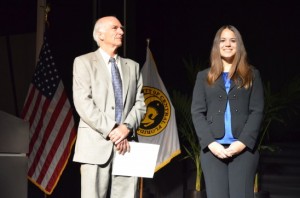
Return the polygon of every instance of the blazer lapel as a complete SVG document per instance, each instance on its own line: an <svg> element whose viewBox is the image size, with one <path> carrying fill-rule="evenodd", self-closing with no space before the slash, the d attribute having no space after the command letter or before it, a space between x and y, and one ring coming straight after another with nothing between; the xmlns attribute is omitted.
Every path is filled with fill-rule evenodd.
<svg viewBox="0 0 300 198"><path fill-rule="evenodd" d="M96 65L97 63L98 69L100 66L100 69L104 71L104 70L109 73L107 70L106 64L105 63L101 55L98 50L94 52L95 57L94 55L93 60Z"/></svg>
<svg viewBox="0 0 300 198"><path fill-rule="evenodd" d="M236 85L234 81L232 79L231 82L229 92L232 91L232 90Z"/></svg>
<svg viewBox="0 0 300 198"><path fill-rule="evenodd" d="M101 78L106 80L104 81L106 82L110 82L110 79L111 77L105 62L101 55L99 51L98 50L94 52L94 57L93 55L92 59L94 66L96 72L97 70L98 75L101 75ZM109 85L106 86L109 87Z"/></svg>
<svg viewBox="0 0 300 198"><path fill-rule="evenodd" d="M123 76L122 74L123 79L122 81L123 85L124 97L124 101L126 101L126 98L128 94L129 79L130 73L130 68L127 61L124 58L120 57L120 60L122 72Z"/></svg>
<svg viewBox="0 0 300 198"><path fill-rule="evenodd" d="M217 80L216 83L220 88L226 92L225 84L223 79L221 75ZM231 80L229 92L228 93L233 90L236 86L235 82L232 80Z"/></svg>
<svg viewBox="0 0 300 198"><path fill-rule="evenodd" d="M221 75L217 80L216 83L216 84L226 92L225 84L223 79Z"/></svg>

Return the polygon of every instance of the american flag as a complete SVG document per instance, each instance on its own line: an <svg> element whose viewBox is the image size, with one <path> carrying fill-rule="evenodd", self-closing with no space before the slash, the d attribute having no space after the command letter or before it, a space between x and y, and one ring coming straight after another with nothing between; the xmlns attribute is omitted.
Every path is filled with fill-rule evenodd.
<svg viewBox="0 0 300 198"><path fill-rule="evenodd" d="M62 81L53 58L47 39L47 35L45 32L43 45L40 52L39 59L27 96L23 109L21 117L30 123L30 139L28 159L28 178L43 191L47 194L51 194L55 187L67 163L76 137L76 133L72 109L64 88Z"/></svg>

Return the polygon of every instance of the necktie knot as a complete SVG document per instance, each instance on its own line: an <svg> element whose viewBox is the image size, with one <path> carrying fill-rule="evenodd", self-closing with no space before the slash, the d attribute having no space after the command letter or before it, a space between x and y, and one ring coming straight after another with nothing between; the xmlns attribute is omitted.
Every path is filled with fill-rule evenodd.
<svg viewBox="0 0 300 198"><path fill-rule="evenodd" d="M111 57L109 60L109 62L112 62L110 63L115 64L116 61L115 58Z"/></svg>

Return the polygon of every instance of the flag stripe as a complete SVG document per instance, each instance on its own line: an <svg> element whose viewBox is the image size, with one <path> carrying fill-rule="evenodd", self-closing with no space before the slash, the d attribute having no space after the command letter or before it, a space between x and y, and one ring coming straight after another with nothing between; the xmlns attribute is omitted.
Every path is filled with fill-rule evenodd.
<svg viewBox="0 0 300 198"><path fill-rule="evenodd" d="M31 129L34 124L33 121L29 119L32 117L32 113L33 114L36 114L36 112L35 113L34 112L35 107L37 104L37 100L39 93L39 92L32 84L30 85L32 88L32 97L30 97L27 99L31 101L27 101L26 103L28 103L28 108L26 112L24 109L23 109L24 119L30 123L30 127ZM37 108L36 108L36 111L39 109ZM36 120L36 117L35 118Z"/></svg>
<svg viewBox="0 0 300 198"><path fill-rule="evenodd" d="M33 87L31 83L29 89L30 91L28 93L26 100L25 100L26 102L24 106L21 114L21 118L25 118L26 115L28 111L31 104L32 104L31 101L32 101L35 94L35 90L34 85Z"/></svg>
<svg viewBox="0 0 300 198"><path fill-rule="evenodd" d="M50 104L50 101L46 99L47 100L41 100L42 98L41 94L38 94L37 102L36 102L33 113L31 114L36 116L34 124L35 123L37 124L36 126L32 125L31 128L32 128L31 132L34 132L31 134L31 138L29 146L29 153L31 153L35 144L37 140L40 135L41 129L42 128L44 123L44 119L46 115L46 112ZM41 110L41 112L39 111L37 110ZM33 123L33 120L32 122L29 123ZM39 118L39 119L36 118L40 117ZM38 115L40 116L37 116Z"/></svg>
<svg viewBox="0 0 300 198"><path fill-rule="evenodd" d="M46 161L52 161L55 156L56 156L56 152L62 140L68 125L72 117L72 114L70 110L69 109L68 114L65 119L62 126L61 127L57 136L56 136L52 146L50 150L53 152L49 152L45 160ZM37 182L42 182L46 173L47 172L50 165L51 164L44 163L38 178L37 177Z"/></svg>
<svg viewBox="0 0 300 198"><path fill-rule="evenodd" d="M37 91L37 96L36 100L33 104L33 109L29 118L29 122L31 127L36 118L36 114L38 113L38 110L40 110L39 105L42 99L42 95L38 92Z"/></svg>
<svg viewBox="0 0 300 198"><path fill-rule="evenodd" d="M57 183L58 182L56 178L60 176L62 172L63 171L58 171L64 169L66 165L66 163L70 155L71 150L69 150L65 149L61 158L58 162L59 162L56 167L52 176L49 180L47 187L46 185L46 190L49 191L50 191L51 187L52 189L54 185L55 187ZM71 148L75 141L76 134L75 132L75 128L73 128L72 131L70 138L66 147L67 148Z"/></svg>
<svg viewBox="0 0 300 198"><path fill-rule="evenodd" d="M65 160L66 158L62 156L66 154L62 153L56 153L54 157L54 159L61 159L54 162L56 163L51 163L48 169L47 173L43 179L43 180L41 183L46 186L48 184L46 183L51 183L50 179L60 175L60 173L56 172L55 169L64 169L64 166L60 166L60 161L61 160ZM61 148L67 148L69 147L69 143L68 142L70 141L70 137L74 136L73 135L74 128L71 128L69 127L65 130L68 131L68 134L65 134L61 143L57 149L57 150L61 150ZM66 149L67 152L68 149ZM68 157L67 155L66 157Z"/></svg>
<svg viewBox="0 0 300 198"><path fill-rule="evenodd" d="M71 136L72 130L71 126L74 126L73 120L70 121L72 122L67 124L69 124L65 130L67 132L69 132L63 135L61 143L60 143L56 149L57 151L64 149L62 148L67 148L67 143L69 140L69 136ZM51 182L49 181L54 172L56 167L59 162L60 161L54 160L53 160L49 167L48 168L47 173L43 179L41 184L46 186L48 184L45 182ZM56 152L55 155L53 151L52 154L54 155L53 158L54 159L60 159L62 154L64 153L60 152ZM54 151L54 147L51 147L50 143L48 146L49 147ZM60 125L60 127L68 123L66 122L64 122L64 123ZM55 141L55 140L51 140L51 142L56 142ZM54 145L56 143L52 144ZM61 168L63 168L62 166Z"/></svg>
<svg viewBox="0 0 300 198"><path fill-rule="evenodd" d="M39 148L42 143L43 136L44 136L47 131L46 130L50 121L52 115L53 109L55 109L57 104L56 100L49 100L45 97L43 95L42 100L44 102L41 102L39 109L43 109L46 107L48 107L46 111L41 111L44 113L39 112L35 119L36 121L32 127L31 126L31 131L32 135L30 144L32 144L32 150L30 151L29 162L29 168L33 162L34 158L33 156L36 156L37 153ZM60 97L60 93L58 90L54 97ZM54 137L55 135L55 130L51 132ZM40 123L44 124L40 127L38 127L38 126ZM29 174L30 177L34 177L35 179L35 176ZM35 174L39 174L39 172L35 171ZM48 149L44 151L48 153ZM43 163L41 160L39 163ZM62 85L63 84L59 85L62 86Z"/></svg>
<svg viewBox="0 0 300 198"><path fill-rule="evenodd" d="M59 100L56 108L55 108L49 121L48 124L47 128L45 129L46 133L44 134L39 148L37 152L33 161L33 163L30 168L28 174L31 175L32 175L36 168L43 152L49 137L50 136L55 124L57 119L66 100L67 99L64 94L62 94ZM44 116L43 117L47 114L46 113L42 115Z"/></svg>
<svg viewBox="0 0 300 198"><path fill-rule="evenodd" d="M43 123L46 126L49 121L49 116L43 115L41 110L45 105L45 103L49 103L46 105L49 106L51 105L51 101L49 101L46 97L42 97L42 101L39 108L40 110L36 117L34 124L31 126L30 131L31 140L30 143L30 152L28 164L28 168L30 168L31 167L35 156L40 146L42 138L43 138L45 131L45 126L41 126L38 130L37 127L39 124L39 123ZM28 176L33 177L33 175L32 174L28 174Z"/></svg>

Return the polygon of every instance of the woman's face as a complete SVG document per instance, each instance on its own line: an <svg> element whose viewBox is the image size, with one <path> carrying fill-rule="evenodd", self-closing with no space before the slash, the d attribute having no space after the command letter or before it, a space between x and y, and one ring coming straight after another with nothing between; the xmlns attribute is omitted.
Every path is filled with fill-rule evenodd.
<svg viewBox="0 0 300 198"><path fill-rule="evenodd" d="M233 60L236 53L237 44L236 41L236 37L233 31L232 31L228 29L224 29L221 34L220 39L220 45L219 43L221 58L227 62L231 63Z"/></svg>

